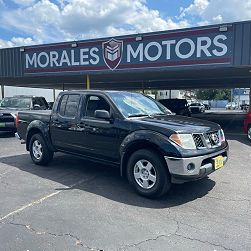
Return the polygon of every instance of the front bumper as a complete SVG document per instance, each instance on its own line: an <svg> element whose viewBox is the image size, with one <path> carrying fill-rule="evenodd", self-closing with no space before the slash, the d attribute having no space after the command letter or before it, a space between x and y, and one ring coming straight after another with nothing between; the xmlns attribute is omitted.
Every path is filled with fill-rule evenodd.
<svg viewBox="0 0 251 251"><path fill-rule="evenodd" d="M227 146L226 148L211 154L200 156L188 158L176 158L165 156L165 159L170 173L172 177L172 182L175 183L182 183L188 181L200 179L206 176L215 171L213 163L213 158L220 156L220 155L224 157L224 165L225 165L228 159L228 153L229 147ZM188 168L187 168L190 163L194 166L193 170L188 170Z"/></svg>

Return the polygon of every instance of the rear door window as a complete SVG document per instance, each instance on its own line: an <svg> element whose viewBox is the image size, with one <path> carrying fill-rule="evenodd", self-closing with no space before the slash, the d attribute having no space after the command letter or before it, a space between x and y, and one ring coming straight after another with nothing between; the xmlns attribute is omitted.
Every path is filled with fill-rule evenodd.
<svg viewBox="0 0 251 251"><path fill-rule="evenodd" d="M72 118L76 117L78 109L79 102L80 98L80 95L69 95L67 101L65 109L65 113L64 116Z"/></svg>
<svg viewBox="0 0 251 251"><path fill-rule="evenodd" d="M68 95L63 95L61 99L60 105L58 113L62 116L64 116L65 112L66 102L67 104Z"/></svg>
<svg viewBox="0 0 251 251"><path fill-rule="evenodd" d="M80 99L80 95L76 94L72 94L68 95L64 95L61 99L61 100L58 113L62 116L70 118L75 118L77 114L78 110L79 101Z"/></svg>

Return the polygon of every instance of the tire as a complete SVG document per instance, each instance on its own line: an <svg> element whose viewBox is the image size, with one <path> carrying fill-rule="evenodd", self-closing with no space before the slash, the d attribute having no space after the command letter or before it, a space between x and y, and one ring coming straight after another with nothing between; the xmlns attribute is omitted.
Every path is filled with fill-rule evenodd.
<svg viewBox="0 0 251 251"><path fill-rule="evenodd" d="M250 141L251 141L251 125L249 125L248 128L247 136Z"/></svg>
<svg viewBox="0 0 251 251"><path fill-rule="evenodd" d="M34 163L38 165L47 165L53 158L53 154L55 154L51 151L49 149L42 135L40 134L34 134L31 138L30 142L29 143L29 149L31 158Z"/></svg>
<svg viewBox="0 0 251 251"><path fill-rule="evenodd" d="M127 166L127 174L128 180L137 193L143 196L150 198L157 198L162 196L167 193L171 186L171 178L166 164L162 156L154 151L146 149L142 149L133 153L129 159Z"/></svg>

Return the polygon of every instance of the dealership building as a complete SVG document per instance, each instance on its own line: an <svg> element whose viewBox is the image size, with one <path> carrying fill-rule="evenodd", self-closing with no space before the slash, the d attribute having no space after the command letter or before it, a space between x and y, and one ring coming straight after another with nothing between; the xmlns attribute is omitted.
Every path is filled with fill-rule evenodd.
<svg viewBox="0 0 251 251"><path fill-rule="evenodd" d="M2 87L2 96L5 96L3 85L38 88L63 89L89 89L89 88L126 90L147 89L185 89L208 88L250 88L251 78L251 21L231 23L184 29L122 36L60 43L2 49L0 51L0 83Z"/></svg>

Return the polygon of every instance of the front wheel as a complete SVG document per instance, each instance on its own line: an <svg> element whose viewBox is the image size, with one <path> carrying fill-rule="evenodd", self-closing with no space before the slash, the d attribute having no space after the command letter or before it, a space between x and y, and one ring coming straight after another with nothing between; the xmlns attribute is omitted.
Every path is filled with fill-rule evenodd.
<svg viewBox="0 0 251 251"><path fill-rule="evenodd" d="M49 149L46 143L41 134L34 134L31 138L29 145L30 155L33 162L38 165L45 165L49 163L53 158L53 152L49 150Z"/></svg>
<svg viewBox="0 0 251 251"><path fill-rule="evenodd" d="M127 170L127 175L129 182L140 195L151 198L155 198L160 197L168 192L171 186L171 180L169 172L164 160L161 155L151 150L145 149L141 149L132 154L128 161Z"/></svg>

